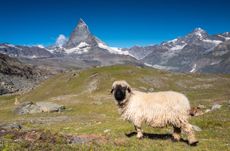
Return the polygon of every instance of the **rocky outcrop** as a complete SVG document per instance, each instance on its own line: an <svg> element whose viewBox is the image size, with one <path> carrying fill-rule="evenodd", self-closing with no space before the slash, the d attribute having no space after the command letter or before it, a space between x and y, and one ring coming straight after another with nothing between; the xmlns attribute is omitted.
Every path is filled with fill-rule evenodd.
<svg viewBox="0 0 230 151"><path fill-rule="evenodd" d="M29 90L30 89L40 81L47 77L44 76L47 75L47 72L39 69L30 65L25 65L27 64L23 63L17 59L16 58L12 58L6 55L0 53L0 95L14 92L19 91Z"/></svg>
<svg viewBox="0 0 230 151"><path fill-rule="evenodd" d="M39 102L35 103L28 101L29 102L24 102L20 104L16 107L14 111L15 113L20 115L25 114L41 113L44 112L60 112L64 110L66 108L62 105L56 104L57 103L47 102Z"/></svg>

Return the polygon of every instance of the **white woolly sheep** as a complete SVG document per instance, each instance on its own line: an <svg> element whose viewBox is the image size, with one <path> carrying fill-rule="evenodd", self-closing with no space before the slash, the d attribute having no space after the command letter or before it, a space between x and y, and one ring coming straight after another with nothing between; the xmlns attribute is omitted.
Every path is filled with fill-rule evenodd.
<svg viewBox="0 0 230 151"><path fill-rule="evenodd" d="M173 135L174 140L179 141L181 132L182 130L188 137L188 143L191 145L196 145L198 142L195 137L194 132L191 125L188 121L190 108L190 104L186 96L180 93L172 91L156 92L148 93L132 90L128 83L125 81L115 81L112 86L111 94L112 92L120 111L122 119L129 121L133 123L135 128L137 132L137 138L142 138L143 136L141 126L143 121L152 127L164 127L168 125L173 126L174 130Z"/></svg>

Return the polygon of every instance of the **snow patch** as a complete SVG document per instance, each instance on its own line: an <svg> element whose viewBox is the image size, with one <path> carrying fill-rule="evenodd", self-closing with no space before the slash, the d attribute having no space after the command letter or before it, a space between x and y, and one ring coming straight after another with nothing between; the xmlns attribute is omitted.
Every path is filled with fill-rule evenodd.
<svg viewBox="0 0 230 151"><path fill-rule="evenodd" d="M108 46L100 42L98 43L98 47L100 47L100 48L108 50L110 53L124 55L128 55L133 57L135 56L131 55L128 51L122 51L122 49L121 48L111 47Z"/></svg>
<svg viewBox="0 0 230 151"><path fill-rule="evenodd" d="M220 63L222 61L220 60L213 62L209 65L215 65Z"/></svg>
<svg viewBox="0 0 230 151"><path fill-rule="evenodd" d="M169 43L175 43L178 39L177 38L169 41L167 42Z"/></svg>
<svg viewBox="0 0 230 151"><path fill-rule="evenodd" d="M146 65L146 66L158 69L163 70L174 70L179 69L177 67L165 66L155 64L153 65L146 63L143 64Z"/></svg>
<svg viewBox="0 0 230 151"><path fill-rule="evenodd" d="M196 72L197 65L195 63L190 71L192 73Z"/></svg>
<svg viewBox="0 0 230 151"><path fill-rule="evenodd" d="M182 45L176 45L173 47L169 49L171 50L175 51L173 50L179 50L183 49L186 45L186 44Z"/></svg>
<svg viewBox="0 0 230 151"><path fill-rule="evenodd" d="M30 57L33 58L33 59L38 57L35 55L34 55Z"/></svg>
<svg viewBox="0 0 230 151"><path fill-rule="evenodd" d="M216 46L221 43L223 42L219 40L214 40L204 39L203 41L205 42L214 44Z"/></svg>
<svg viewBox="0 0 230 151"><path fill-rule="evenodd" d="M85 42L81 42L79 45L73 48L69 49L65 49L65 52L69 54L69 53L73 53L80 54L87 53L89 50L90 49L89 44L88 44Z"/></svg>

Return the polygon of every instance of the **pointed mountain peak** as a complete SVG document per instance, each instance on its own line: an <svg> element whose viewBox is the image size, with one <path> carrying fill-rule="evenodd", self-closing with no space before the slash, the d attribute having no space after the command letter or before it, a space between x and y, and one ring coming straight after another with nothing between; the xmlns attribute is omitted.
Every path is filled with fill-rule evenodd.
<svg viewBox="0 0 230 151"><path fill-rule="evenodd" d="M84 19L80 19L78 22L77 26L76 26L71 34L69 39L64 47L67 48L72 48L77 46L82 42L84 42L88 44L89 45L95 45L96 42L94 36L91 34L87 25L83 20Z"/></svg>
<svg viewBox="0 0 230 151"><path fill-rule="evenodd" d="M80 18L78 24L86 24L82 18Z"/></svg>
<svg viewBox="0 0 230 151"><path fill-rule="evenodd" d="M207 32L203 29L199 27L197 28L195 28L192 33L199 35L203 34L207 34Z"/></svg>
<svg viewBox="0 0 230 151"><path fill-rule="evenodd" d="M194 32L207 32L205 30L199 27L197 28L196 29L195 27Z"/></svg>
<svg viewBox="0 0 230 151"><path fill-rule="evenodd" d="M200 28L196 28L187 36L191 37L192 36L194 38L203 39L207 37L208 37L208 33L203 29L199 27Z"/></svg>
<svg viewBox="0 0 230 151"><path fill-rule="evenodd" d="M76 27L81 26L83 26L84 28L84 26L88 28L87 25L82 18L80 18Z"/></svg>

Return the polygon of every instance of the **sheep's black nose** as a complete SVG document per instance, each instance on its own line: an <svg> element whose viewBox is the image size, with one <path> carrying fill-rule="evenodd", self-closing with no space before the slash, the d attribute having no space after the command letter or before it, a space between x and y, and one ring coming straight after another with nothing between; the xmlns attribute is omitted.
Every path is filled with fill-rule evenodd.
<svg viewBox="0 0 230 151"><path fill-rule="evenodd" d="M115 91L114 96L116 100L120 102L121 101L125 99L125 91L121 88L118 87Z"/></svg>

